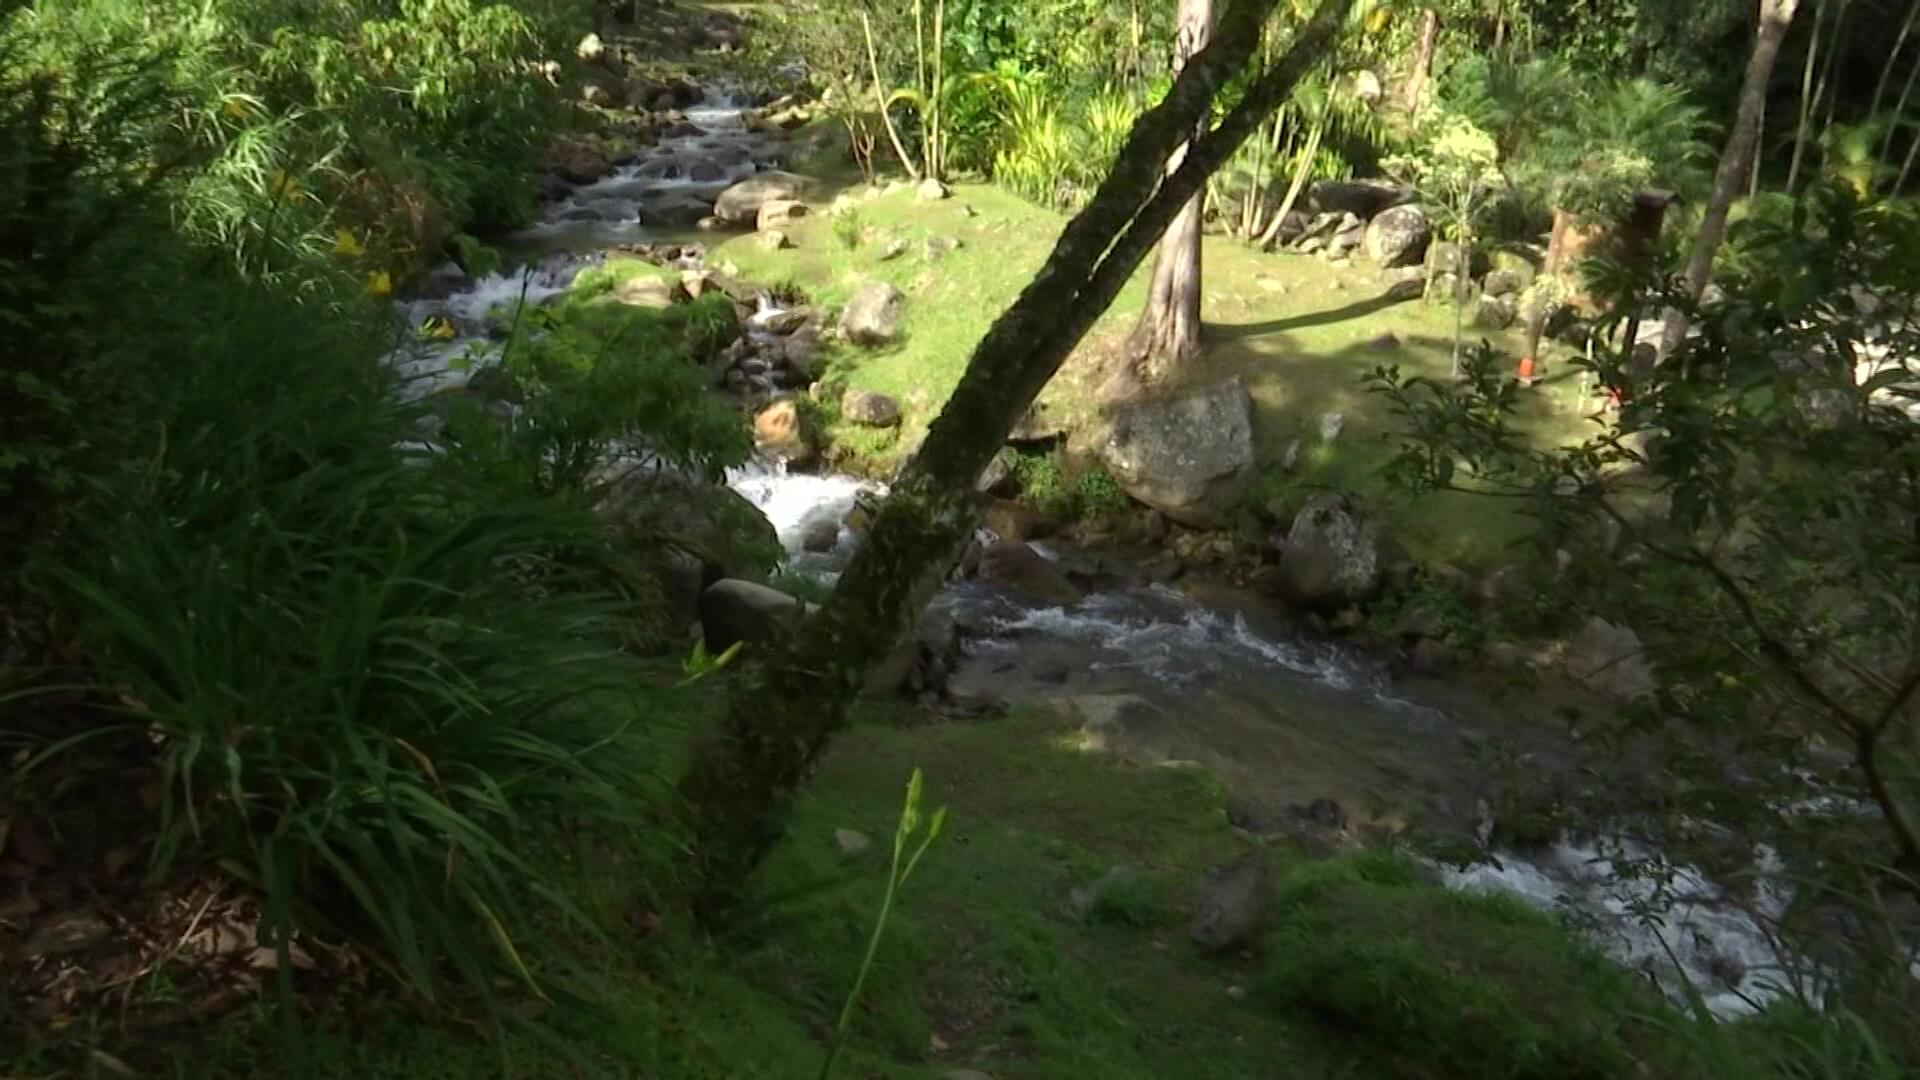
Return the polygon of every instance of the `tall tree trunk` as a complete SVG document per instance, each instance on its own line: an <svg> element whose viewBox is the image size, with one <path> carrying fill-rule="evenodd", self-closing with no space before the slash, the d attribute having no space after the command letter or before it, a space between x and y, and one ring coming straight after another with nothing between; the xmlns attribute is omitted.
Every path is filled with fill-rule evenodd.
<svg viewBox="0 0 1920 1080"><path fill-rule="evenodd" d="M1156 256L1145 308L1127 347L1143 380L1152 383L1193 360L1200 353L1201 229L1204 213L1203 196L1197 195L1181 211L1162 240ZM1179 0L1173 71L1176 77L1211 40L1213 25L1213 0ZM1187 148L1181 147L1167 162L1170 173L1181 166ZM1209 116L1198 117L1195 133L1204 132Z"/></svg>
<svg viewBox="0 0 1920 1080"><path fill-rule="evenodd" d="M1800 108L1787 180L1787 190L1790 194L1796 191L1814 113L1816 92L1815 73L1821 45L1821 30L1826 21L1825 14L1831 4L1816 0L1815 18L1801 80Z"/></svg>
<svg viewBox="0 0 1920 1080"><path fill-rule="evenodd" d="M1408 111L1417 111L1422 105L1433 66L1439 28L1439 15L1435 8L1426 8L1423 13L1421 27L1417 41L1413 66L1404 88L1403 101Z"/></svg>
<svg viewBox="0 0 1920 1080"><path fill-rule="evenodd" d="M1164 163L1192 134L1216 95L1250 58L1261 25L1278 0L1234 0L1221 24L1218 42L1193 59L1161 102L1141 118L1091 203L1068 224L1039 273L978 343L959 385L874 521L866 541L819 612L735 689L719 725L698 746L680 787L691 833L690 869L695 911L709 921L723 914L779 833L783 810L846 715L869 667L890 651L952 565L976 520L973 485L1019 418L1212 172L1274 111L1335 36L1354 0L1324 0L1280 61L1257 77L1219 127L1192 143L1179 170L1164 175Z"/></svg>
<svg viewBox="0 0 1920 1080"><path fill-rule="evenodd" d="M1797 11L1798 0L1761 0L1760 18L1755 44L1743 79L1735 120L1717 167L1713 189L1686 268L1685 289L1690 300L1697 303L1710 279L1713 261L1725 235L1730 208L1739 194L1751 157L1756 153L1759 125L1771 76L1783 40ZM1684 339L1688 325L1685 313L1669 311L1659 356L1665 357Z"/></svg>

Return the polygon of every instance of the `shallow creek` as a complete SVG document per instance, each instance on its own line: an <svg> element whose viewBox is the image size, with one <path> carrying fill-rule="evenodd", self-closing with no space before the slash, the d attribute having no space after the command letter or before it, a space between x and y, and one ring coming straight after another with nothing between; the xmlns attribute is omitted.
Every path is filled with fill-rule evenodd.
<svg viewBox="0 0 1920 1080"><path fill-rule="evenodd" d="M1473 739L1540 740L1541 726L1433 687L1399 686L1376 663L1300 635L1262 605L1227 591L1113 581L1070 607L1034 607L978 582L957 582L936 599L975 631L952 687L959 693L1058 703L1069 710L1126 712L1130 757L1198 763L1222 775L1246 815L1271 821L1318 804L1325 819L1331 805L1360 834L1412 824L1470 835L1483 816L1484 774L1464 748ZM576 273L610 248L647 241L675 241L730 183L782 162L780 138L750 129L744 105L721 93L685 113L689 127L606 177L548 205L537 223L504 243L518 264L501 273L458 281L445 297L403 301L399 312L410 327L438 317L454 330L447 340L413 341L393 358L415 395L463 387L474 359L498 348L485 327L490 308L523 298L536 304L565 290ZM1636 915L1647 887L1617 883L1599 849L1567 841L1542 852L1497 854L1495 863L1441 872L1455 888L1505 891L1546 909L1566 907L1588 917L1607 950L1677 989L1675 963L1719 1011L1735 1014L1770 996L1768 984L1782 979L1779 956L1756 920L1703 876L1683 868L1658 933ZM736 470L729 482L774 522L796 570L832 579L858 541L844 529L831 552L802 551L803 525L823 513L839 521L868 484L848 476L792 474L776 463ZM1763 894L1757 906L1763 918L1787 899ZM1048 558L1086 558L1035 544ZM1551 758L1551 744L1527 748Z"/></svg>

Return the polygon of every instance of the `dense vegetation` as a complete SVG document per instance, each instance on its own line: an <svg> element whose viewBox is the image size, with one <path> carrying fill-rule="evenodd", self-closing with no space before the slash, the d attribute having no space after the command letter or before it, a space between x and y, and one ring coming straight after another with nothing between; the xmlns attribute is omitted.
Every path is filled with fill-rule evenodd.
<svg viewBox="0 0 1920 1080"><path fill-rule="evenodd" d="M756 9L754 43L705 57L762 101L814 101L815 179L852 187L832 222L787 222L802 244L731 242L732 271L836 307L865 276L924 286L945 246L950 303L912 308L907 336L876 363L839 341L799 412L842 429L840 460L906 469L840 588L785 570L765 524L719 482L754 455L753 422L718 391L755 301L623 251L600 253L550 297L498 305L456 391L423 393L391 358L455 337L451 324L396 316L441 265L480 278L511 261L491 245L534 220L557 145L631 136L633 115L569 92L606 75L602 42L703 13L642 0L0 0L0 749L0 944L22 963L0 988L0 1033L22 1075L97 1075L212 1054L215 1074L546 1075L735 1076L930 1075L960 1031L1000 1076L1251 1076L1285 1056L1307 1075L1897 1077L1920 1065L1914 899L1920 887L1920 478L1915 421L1919 7L1882 0L1802 0L1771 75L1749 85L1756 5L1502 1L1221 4L1224 40L1177 80L1172 0L806 0ZM1362 466L1271 448L1220 520L1266 544L1279 503L1318 495L1349 468L1384 505L1479 499L1524 513L1468 511L1445 529L1529 540L1497 612L1463 598L1437 558L1329 620L1391 642L1413 623L1469 653L1512 636L1568 637L1589 615L1638 630L1660 682L1607 717L1573 717L1581 792L1492 792L1504 843L1634 826L1613 867L1659 894L1685 861L1744 877L1761 851L1797 888L1771 930L1814 972L1747 1020L1716 1018L1696 990L1667 999L1534 907L1439 887L1440 844L1319 859L1263 839L1258 923L1217 956L1182 953L1187 884L1253 865L1220 785L1197 770L1119 768L1061 748L1081 730L1042 706L990 723L919 726L901 701L851 702L972 531L985 461L1053 528L1164 544L1172 526L1070 437L1002 446L1077 345L1120 336L1103 312L1137 304L1136 267L1189 194L1231 268L1327 226L1315 185L1358 177L1424 207L1436 253L1405 269L1447 310L1410 317L1426 351L1340 367L1340 402L1367 400L1384 454ZM710 651L687 634L692 601L718 577L769 577L826 611L788 645ZM996 227L901 260L912 210L851 192L897 174L976 188ZM138 963L26 988L67 938L138 940ZM1553 350L1577 422L1556 427L1511 368ZM1478 259L1516 277L1524 346L1481 323L1493 294ZM903 397L908 419L857 430L822 388ZM1682 272L1721 196L1735 200L1708 294ZM1102 419L1111 400L1062 376L1047 398L1076 424ZM178 954L209 914L242 945L197 968ZM1737 110L1751 89L1766 120L1727 187ZM181 1005L182 1016L143 1036L128 1011ZM1313 316L1271 331L1311 351ZM1654 242L1632 231L1649 204L1666 213ZM1057 234L1043 289L1021 290Z"/></svg>

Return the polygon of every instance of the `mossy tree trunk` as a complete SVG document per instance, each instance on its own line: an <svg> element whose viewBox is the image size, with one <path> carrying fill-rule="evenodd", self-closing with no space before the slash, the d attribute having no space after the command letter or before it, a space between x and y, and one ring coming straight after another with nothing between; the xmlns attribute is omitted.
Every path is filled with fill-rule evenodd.
<svg viewBox="0 0 1920 1080"><path fill-rule="evenodd" d="M1324 0L1279 61L1254 78L1240 102L1215 129L1193 138L1217 94L1248 62L1276 0L1235 0L1222 19L1213 44L1191 59L1164 99L1137 122L1110 174L1086 208L1069 222L1042 269L977 344L964 376L873 523L870 533L827 601L784 648L769 656L736 686L724 716L698 747L680 786L691 835L691 882L695 911L708 922L725 912L781 830L785 808L846 716L870 666L883 658L918 616L976 525L973 486L1018 420L1187 203L1289 94L1300 77L1328 48L1354 0ZM1168 174L1166 160L1191 139L1180 167Z"/></svg>
<svg viewBox="0 0 1920 1080"><path fill-rule="evenodd" d="M1197 357L1200 351L1201 255L1203 196L1197 193L1181 210L1158 246L1146 305L1129 343L1129 350L1146 381L1155 381ZM1179 0L1173 70L1176 75L1209 43L1213 29L1213 0ZM1170 173L1179 169L1186 150L1183 146L1170 157L1167 167ZM1203 133L1209 117L1203 114L1195 123L1196 136Z"/></svg>

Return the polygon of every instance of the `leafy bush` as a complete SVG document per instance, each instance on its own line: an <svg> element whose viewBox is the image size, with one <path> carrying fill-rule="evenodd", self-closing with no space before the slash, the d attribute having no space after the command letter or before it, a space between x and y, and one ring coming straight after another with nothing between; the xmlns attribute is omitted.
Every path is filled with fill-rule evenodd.
<svg viewBox="0 0 1920 1080"><path fill-rule="evenodd" d="M457 410L451 426L455 451L468 465L505 472L503 478L549 494L588 488L611 453L639 453L677 467L712 476L750 456L751 439L732 410L710 392L705 360L739 332L731 301L717 294L662 309L626 306L603 295L609 286L604 278L588 278L578 298L526 312L517 323L498 371L507 380L506 397L526 403L512 424L502 426L469 401Z"/></svg>
<svg viewBox="0 0 1920 1080"><path fill-rule="evenodd" d="M168 355L168 377L151 403L151 445L131 466L102 482L93 508L76 521L79 554L52 571L100 679L124 706L124 726L104 728L155 748L167 787L153 859L160 870L179 857L224 861L262 891L264 941L284 951L301 929L353 935L428 999L444 999L451 985L490 998L502 973L533 983L556 973L553 927L531 931L537 911L589 926L538 865L539 827L555 816L631 824L641 796L619 699L636 676L617 648L620 609L609 597L582 590L576 563L602 543L596 518L579 502L510 487L402 447L420 421L374 356L272 294L242 290L204 311L206 330Z"/></svg>
<svg viewBox="0 0 1920 1080"><path fill-rule="evenodd" d="M1309 1008L1361 1033L1388 1051L1439 1076L1573 1078L1630 1075L1637 1050L1652 1040L1636 1016L1660 1010L1660 1002L1550 919L1512 899L1453 893L1421 881L1417 870L1389 853L1370 853L1306 866L1281 885L1277 899L1278 925L1265 941L1271 966L1259 989L1272 1002Z"/></svg>

